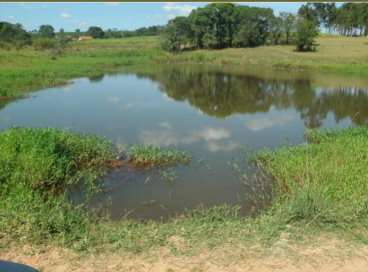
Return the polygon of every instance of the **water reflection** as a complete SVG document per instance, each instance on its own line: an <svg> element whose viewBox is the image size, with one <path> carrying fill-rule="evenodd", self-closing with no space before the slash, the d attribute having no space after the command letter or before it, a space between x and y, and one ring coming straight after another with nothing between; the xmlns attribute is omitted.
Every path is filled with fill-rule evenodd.
<svg viewBox="0 0 368 272"><path fill-rule="evenodd" d="M232 75L217 71L203 73L196 69L183 69L175 67L168 67L146 72L138 72L138 77L147 78L160 83L160 90L169 97L177 101L186 101L204 113L219 118L223 118L235 114L239 114L262 112L268 112L273 107L277 109L293 108L299 113L306 127L311 128L320 127L329 112L333 113L337 122L348 117L357 125L363 125L368 123L368 89L351 87L347 88L315 88L309 78L269 79L247 75ZM266 120L267 124L272 120ZM279 122L284 120L273 120Z"/></svg>

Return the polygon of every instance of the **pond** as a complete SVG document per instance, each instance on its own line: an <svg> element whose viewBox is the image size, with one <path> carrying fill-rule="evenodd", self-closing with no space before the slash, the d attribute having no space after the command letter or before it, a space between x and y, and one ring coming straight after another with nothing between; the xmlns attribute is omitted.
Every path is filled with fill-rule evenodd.
<svg viewBox="0 0 368 272"><path fill-rule="evenodd" d="M283 145L303 143L305 128L333 128L368 124L368 79L299 72L276 72L264 70L235 70L219 67L177 65L173 66L157 65L157 67L133 67L119 73L88 78L75 79L70 84L38 91L25 98L0 103L0 130L15 126L40 127L53 127L95 134L106 137L122 149L135 144L144 144L189 151L194 158L189 165L163 169L137 170L123 168L110 171L101 182L104 190L92 198L90 206L114 218L129 217L144 219L157 219L179 214L188 209L225 204L239 205L241 214L250 215L268 204L271 198L271 179L260 172L248 159L250 153L266 147L273 148ZM81 192L77 191L70 196L77 199Z"/></svg>

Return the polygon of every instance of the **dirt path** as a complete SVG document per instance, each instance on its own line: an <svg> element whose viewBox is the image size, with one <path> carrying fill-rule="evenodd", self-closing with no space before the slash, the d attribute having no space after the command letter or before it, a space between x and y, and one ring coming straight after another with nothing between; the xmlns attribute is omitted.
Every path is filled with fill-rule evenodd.
<svg viewBox="0 0 368 272"><path fill-rule="evenodd" d="M175 255L165 248L139 255L117 253L106 255L102 254L96 255L80 256L68 250L51 248L35 249L30 247L16 248L0 253L0 259L26 264L46 272L68 272L72 271L83 272L101 272L105 271L130 272L202 272L206 271L221 272L241 272L245 271L254 272L266 272L275 271L292 272L296 271L307 272L368 272L368 247L356 247L348 246L344 243L335 241L325 241L310 246L292 246L278 242L270 248L261 250L255 247L247 248L241 248L228 246L194 255Z"/></svg>

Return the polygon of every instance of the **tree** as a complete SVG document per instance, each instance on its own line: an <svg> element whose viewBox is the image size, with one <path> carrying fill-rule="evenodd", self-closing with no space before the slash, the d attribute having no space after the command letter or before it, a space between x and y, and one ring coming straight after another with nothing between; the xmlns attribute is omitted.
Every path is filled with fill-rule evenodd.
<svg viewBox="0 0 368 272"><path fill-rule="evenodd" d="M39 27L39 31L38 31L40 36L46 38L53 38L55 35L54 28L50 25L42 25Z"/></svg>
<svg viewBox="0 0 368 272"><path fill-rule="evenodd" d="M281 24L283 32L285 33L285 43L288 44L290 43L290 39L291 33L295 30L296 18L292 13L282 12L280 14L280 18L282 22Z"/></svg>
<svg viewBox="0 0 368 272"><path fill-rule="evenodd" d="M100 27L96 26L91 26L87 31L88 35L92 36L94 38L101 39L99 38L104 38L105 33L104 32Z"/></svg>
<svg viewBox="0 0 368 272"><path fill-rule="evenodd" d="M0 22L0 42L1 42L3 46L9 45L11 46L15 46L15 48L20 49L20 48L31 44L31 35L24 30L21 24L14 24L6 22Z"/></svg>
<svg viewBox="0 0 368 272"><path fill-rule="evenodd" d="M237 6L237 28L234 40L235 46L240 47L257 46L265 44L270 34L272 22L275 22L275 17L273 13L272 9L259 8L253 7L241 6Z"/></svg>
<svg viewBox="0 0 368 272"><path fill-rule="evenodd" d="M320 24L319 15L313 4L309 3L306 4L301 6L298 11L298 15L303 18L307 20L312 21L315 25L319 27Z"/></svg>
<svg viewBox="0 0 368 272"><path fill-rule="evenodd" d="M337 11L337 9L335 3L313 3L313 6L318 17L319 22L331 32L331 30L336 21Z"/></svg>
<svg viewBox="0 0 368 272"><path fill-rule="evenodd" d="M179 16L169 21L168 24L163 32L162 46L165 50L175 52L179 51L186 46L186 44L190 43L192 39L192 33L189 21L187 17Z"/></svg>
<svg viewBox="0 0 368 272"><path fill-rule="evenodd" d="M272 21L270 25L270 29L269 42L272 44L276 45L280 44L280 41L282 37L283 32L283 28L282 23L283 25L282 19L279 17L275 17Z"/></svg>
<svg viewBox="0 0 368 272"><path fill-rule="evenodd" d="M316 46L315 39L318 35L318 30L316 24L312 21L308 20L304 18L299 18L298 22L297 22L296 43L296 47L297 51L314 51Z"/></svg>
<svg viewBox="0 0 368 272"><path fill-rule="evenodd" d="M189 17L191 28L193 32L193 41L196 48L220 48L231 47L236 29L235 5L230 3L214 3L192 11Z"/></svg>
<svg viewBox="0 0 368 272"><path fill-rule="evenodd" d="M163 47L170 51L177 51L185 44L193 48L206 48L215 49L231 47L259 46L265 44L271 34L271 29L275 30L271 24L276 21L272 9L260 8L243 6L239 6L229 3L215 3L193 10L188 17L178 17L168 23L163 35ZM280 33L275 36L278 43Z"/></svg>

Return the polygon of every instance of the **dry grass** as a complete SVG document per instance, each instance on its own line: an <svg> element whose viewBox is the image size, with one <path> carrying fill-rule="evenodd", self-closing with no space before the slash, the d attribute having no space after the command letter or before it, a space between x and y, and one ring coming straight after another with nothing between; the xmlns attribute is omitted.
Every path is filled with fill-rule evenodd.
<svg viewBox="0 0 368 272"><path fill-rule="evenodd" d="M331 70L350 73L354 72L359 73L368 73L368 38L356 38L336 36L322 36L316 41L319 44L317 52L311 52L301 53L295 51L295 46L263 46L255 48L241 48L237 49L233 48L221 50L200 50L179 55L173 57L172 61L183 61L206 62L226 64L232 64L258 66L264 66L294 70L309 68L321 70L322 69Z"/></svg>
<svg viewBox="0 0 368 272"><path fill-rule="evenodd" d="M204 249L196 255L175 254L170 248L165 247L139 255L116 252L107 254L100 254L81 256L69 250L52 247L34 248L27 246L20 248L12 248L0 253L0 258L26 264L39 269L44 272L53 271L63 272L72 271L80 272L105 271L164 272L202 272L206 271L221 272L245 271L254 272L262 272L281 271L292 272L296 271L305 272L323 271L328 272L346 272L350 271L365 272L368 264L367 256L368 250L367 246L352 247L344 242L326 237L314 237L308 245L298 245L291 243L284 239L266 250L258 246L250 247L240 247L230 245L210 250Z"/></svg>

